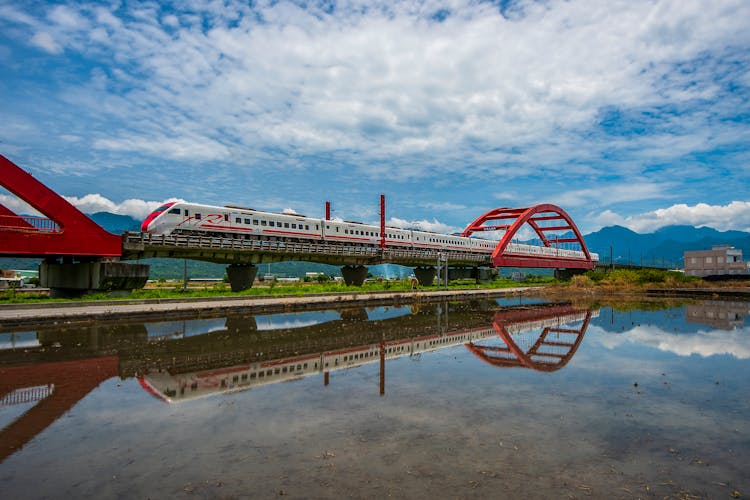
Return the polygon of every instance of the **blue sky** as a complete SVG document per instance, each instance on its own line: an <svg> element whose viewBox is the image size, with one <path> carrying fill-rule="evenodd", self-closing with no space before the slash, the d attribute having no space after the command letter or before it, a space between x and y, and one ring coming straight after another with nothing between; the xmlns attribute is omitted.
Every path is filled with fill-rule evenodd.
<svg viewBox="0 0 750 500"><path fill-rule="evenodd" d="M747 0L508 1L297 1L53 2L0 0L0 151L86 211L106 210L140 217L167 198L280 211L288 208L312 216L323 216L325 200L332 200L335 217L368 222L377 220L379 193L387 194L388 215L404 223L444 231L458 230L492 207L556 203L570 213L584 233L617 223L645 233L670 224L706 225L720 229L750 230L750 4ZM17 200L0 190L0 203L19 210Z"/></svg>

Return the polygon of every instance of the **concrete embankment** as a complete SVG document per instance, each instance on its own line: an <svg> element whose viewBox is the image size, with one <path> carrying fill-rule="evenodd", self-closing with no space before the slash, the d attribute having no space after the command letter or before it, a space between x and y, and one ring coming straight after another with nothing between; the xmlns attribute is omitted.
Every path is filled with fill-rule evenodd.
<svg viewBox="0 0 750 500"><path fill-rule="evenodd" d="M455 290L358 293L253 298L235 297L181 299L161 299L21 304L8 304L0 306L0 328L35 324L68 323L121 319L149 319L153 320L191 316L204 316L231 313L261 314L342 307L387 305L452 300L472 300L528 294L540 288L516 287L501 289Z"/></svg>

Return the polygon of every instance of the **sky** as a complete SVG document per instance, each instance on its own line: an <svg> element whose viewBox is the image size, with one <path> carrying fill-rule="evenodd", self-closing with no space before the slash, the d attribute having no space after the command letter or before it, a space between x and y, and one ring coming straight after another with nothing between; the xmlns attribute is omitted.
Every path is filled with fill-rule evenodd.
<svg viewBox="0 0 750 500"><path fill-rule="evenodd" d="M178 199L207 204L231 204L272 211L290 210L322 218L326 199L332 202L335 218L377 222L380 193L385 194L390 222L446 232L459 231L488 209L553 203L567 211L584 234L615 223L645 234L672 223L750 231L750 2L744 0L481 1L477 0L339 1L244 1L222 0L57 2L0 0L0 152L86 212L109 211L141 218L165 200ZM0 203L17 211L24 208L9 192L0 190Z"/></svg>

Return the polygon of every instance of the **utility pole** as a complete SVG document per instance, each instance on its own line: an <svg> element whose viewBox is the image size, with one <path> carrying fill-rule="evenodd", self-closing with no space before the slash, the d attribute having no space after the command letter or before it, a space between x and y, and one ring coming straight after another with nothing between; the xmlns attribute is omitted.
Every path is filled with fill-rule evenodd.
<svg viewBox="0 0 750 500"><path fill-rule="evenodd" d="M380 243L380 248L385 250L386 246L386 237L385 208L386 210L385 203L385 195L381 193L380 198L380 230L381 234Z"/></svg>
<svg viewBox="0 0 750 500"><path fill-rule="evenodd" d="M183 291L187 291L187 285L188 281L187 276L187 259L182 259L184 260L183 271Z"/></svg>

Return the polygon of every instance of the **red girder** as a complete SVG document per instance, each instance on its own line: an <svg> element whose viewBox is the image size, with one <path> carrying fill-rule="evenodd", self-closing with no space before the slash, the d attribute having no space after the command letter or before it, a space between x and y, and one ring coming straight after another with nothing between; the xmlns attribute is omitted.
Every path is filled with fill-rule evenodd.
<svg viewBox="0 0 750 500"><path fill-rule="evenodd" d="M507 347L487 346L470 343L466 344L467 349L484 362L497 367L524 367L537 371L550 372L558 370L566 365L573 357L580 345L590 322L592 314L588 310L580 329L544 327L533 346L525 350L518 345L508 331L509 326L546 319L550 319L579 311L570 306L553 307L540 316L539 311L531 310L529 316L525 317L522 310L520 315L512 313L509 318L500 311L496 313L493 327ZM563 333L576 336L572 343L551 342L546 340L549 333ZM563 354L538 351L542 346L551 346L569 349ZM545 360L534 360L535 355L546 359L557 358L556 363ZM492 353L502 353L512 355L512 357L503 357L493 356Z"/></svg>
<svg viewBox="0 0 750 500"><path fill-rule="evenodd" d="M505 233L493 252L492 258L494 267L575 268L593 269L594 265L582 235L568 214L560 207L550 204L539 204L531 207L521 208L500 207L489 211L476 219L463 230L462 236L467 237L476 232L505 230ZM580 259L564 256L549 256L515 255L506 253L507 248L518 231L527 223L535 232L545 247L551 247L553 242L562 243L578 243L586 259ZM571 231L576 237L558 238L550 238L546 233L551 231ZM537 222L557 220L566 223L553 226L540 226ZM508 221L512 223L494 224L485 225L489 221Z"/></svg>
<svg viewBox="0 0 750 500"><path fill-rule="evenodd" d="M121 237L107 232L66 200L9 160L0 154L0 185L1 185L53 221L55 223L39 224L48 221L38 218L20 217L5 207L0 208L0 255L12 256L41 257L73 256L78 257L118 257L122 255L122 246Z"/></svg>
<svg viewBox="0 0 750 500"><path fill-rule="evenodd" d="M54 386L52 394L36 404L15 421L0 430L0 441L3 445L0 449L0 463L21 448L73 407L90 392L106 380L118 375L119 359L115 356L100 358L4 368L0 368L0 398L18 389L40 386Z"/></svg>

